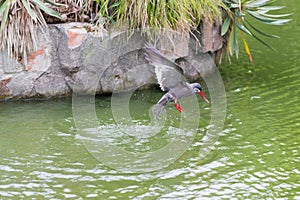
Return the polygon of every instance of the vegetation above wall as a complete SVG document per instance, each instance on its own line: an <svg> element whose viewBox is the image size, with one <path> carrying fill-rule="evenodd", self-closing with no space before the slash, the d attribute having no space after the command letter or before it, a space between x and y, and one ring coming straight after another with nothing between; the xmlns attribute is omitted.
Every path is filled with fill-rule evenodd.
<svg viewBox="0 0 300 200"><path fill-rule="evenodd" d="M44 29L50 23L75 22L87 22L98 28L104 28L112 25L116 28L120 28L126 24L131 29L140 28L145 30L149 27L157 29L173 29L177 31L192 33L197 30L201 20L205 18L214 21L223 21L222 30L222 35L225 39L224 49L229 59L234 54L238 57L239 49L237 35L239 33L247 54L251 62L253 62L249 47L244 35L247 34L253 37L269 48L274 49L258 36L258 34L269 37L277 37L277 36L265 33L258 29L248 18L251 17L265 24L280 25L287 23L290 19L281 19L289 14L269 14L270 11L274 11L282 9L284 7L269 5L274 2L271 0L216 0L212 1L200 0L178 0L174 1L166 0L142 0L138 1L124 0L117 1L115 0L11 0L0 0L0 21L1 25L0 29L1 51L7 51L9 56L14 58L21 59L25 57L27 53L35 49L37 45L37 39L36 35L38 28Z"/></svg>

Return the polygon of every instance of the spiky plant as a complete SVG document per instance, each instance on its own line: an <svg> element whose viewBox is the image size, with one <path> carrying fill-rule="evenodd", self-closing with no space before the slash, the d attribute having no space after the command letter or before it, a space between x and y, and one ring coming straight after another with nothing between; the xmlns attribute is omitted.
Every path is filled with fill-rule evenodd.
<svg viewBox="0 0 300 200"><path fill-rule="evenodd" d="M150 27L158 30L161 29L171 29L183 32L189 32L197 29L201 19L205 17L212 19L220 17L220 13L219 6L223 5L222 0L209 1L203 0L158 0L141 0L137 1L127 0L114 1L108 0L96 0L100 7L100 15L106 18L118 27L128 23L130 29L140 28L141 29L146 29Z"/></svg>
<svg viewBox="0 0 300 200"><path fill-rule="evenodd" d="M288 23L291 19L281 19L288 16L291 14L269 14L270 10L271 11L279 10L285 7L281 6L272 6L273 0L223 0L228 7L227 11L227 15L223 23L222 28L222 36L226 37L227 44L226 46L228 58L230 61L230 57L234 54L238 57L239 51L237 36L239 33L245 49L251 63L253 63L253 61L249 46L245 38L245 34L249 35L253 37L258 41L267 47L275 51L276 51L273 47L266 43L264 40L257 36L258 35L275 38L278 38L278 36L266 33L262 31L258 28L253 23L248 20L248 16L249 16L262 23L270 25L282 25Z"/></svg>
<svg viewBox="0 0 300 200"><path fill-rule="evenodd" d="M44 2L40 0L0 0L0 22L1 24L0 31L1 51L8 51L8 56L12 58L17 58L20 60L25 57L26 57L26 53L37 47L37 32L39 27L42 29L47 26L42 11L47 14L55 17L60 18L60 15L55 11L49 8L48 5L49 1Z"/></svg>

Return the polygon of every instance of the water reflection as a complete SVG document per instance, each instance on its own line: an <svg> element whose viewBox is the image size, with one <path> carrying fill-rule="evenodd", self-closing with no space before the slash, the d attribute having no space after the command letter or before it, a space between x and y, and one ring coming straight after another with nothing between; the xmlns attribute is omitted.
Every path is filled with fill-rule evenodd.
<svg viewBox="0 0 300 200"><path fill-rule="evenodd" d="M281 119L291 120L288 124L277 130L282 131L279 135L275 127L280 127L281 121L265 110L258 101L269 96L260 91L261 99L247 100L252 109L248 111L239 109L238 101L229 94L230 103L225 128L213 151L203 160L199 155L199 149L203 145L202 140L209 123L209 109L202 109L201 127L197 130L191 145L178 161L174 163L167 168L156 172L136 174L123 174L100 163L86 150L82 143L81 135L75 130L75 126L71 111L71 102L67 100L56 102L47 102L20 104L22 103L9 103L4 115L8 117L5 127L1 127L0 156L1 160L0 169L0 194L2 198L108 198L130 198L134 199L147 198L195 198L208 199L212 197L233 198L250 198L254 197L267 198L271 196L277 197L298 196L299 181L300 173L297 167L299 156L297 135L292 126L293 122L289 115L285 116L283 111ZM112 122L107 99L96 99L96 104L101 106L103 113L97 115L103 125L87 129L87 133L93 135L92 139L102 139L98 133L102 131L106 139L111 140L128 151L140 153L161 148L173 138L175 132L182 141L189 136L186 132L182 133L175 122L165 130L158 134L158 138L149 137L137 139L133 136L124 134L122 127L118 127ZM141 120L134 119L135 128L145 129L150 119L145 117ZM144 106L139 105L136 115L132 118L140 118L145 114L139 110ZM26 126L14 126L12 116L21 123L26 123ZM26 116L34 118L25 122L17 116ZM174 115L172 107L166 108L170 114ZM273 125L265 124L265 120L271 120ZM240 95L244 96L248 91L239 91ZM179 120L178 116L175 115L174 120ZM256 119L255 123L249 119ZM150 104L144 109L148 110ZM156 98L160 97L159 91ZM256 87L256 91L261 89Z"/></svg>

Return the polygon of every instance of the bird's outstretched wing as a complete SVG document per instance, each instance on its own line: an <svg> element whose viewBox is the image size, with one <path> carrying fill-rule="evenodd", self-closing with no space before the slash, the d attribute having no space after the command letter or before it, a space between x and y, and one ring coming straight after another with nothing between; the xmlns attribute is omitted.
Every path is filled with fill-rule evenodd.
<svg viewBox="0 0 300 200"><path fill-rule="evenodd" d="M169 90L172 88L174 88L179 85L184 83L185 81L183 74L183 70L175 63L166 58L152 45L146 42L145 47L145 57L148 62L155 67L155 71L156 77L160 86L163 91Z"/></svg>

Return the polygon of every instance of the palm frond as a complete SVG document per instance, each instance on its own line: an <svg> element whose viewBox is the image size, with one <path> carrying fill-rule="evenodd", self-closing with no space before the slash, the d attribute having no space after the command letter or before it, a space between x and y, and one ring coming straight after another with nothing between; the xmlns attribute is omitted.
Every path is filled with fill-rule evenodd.
<svg viewBox="0 0 300 200"><path fill-rule="evenodd" d="M271 50L276 51L272 46L267 43L262 39L255 34L257 33L263 36L269 37L278 38L278 36L266 33L256 28L250 21L245 19L250 16L254 19L262 23L270 25L283 25L291 21L291 19L282 19L289 16L292 14L271 14L268 12L276 11L285 7L283 6L271 6L269 5L275 1L271 0L252 0L248 1L234 0L223 0L228 7L227 12L227 16L224 22L222 29L222 36L229 35L229 41L227 44L228 48L227 49L230 56L232 55L232 36L231 32L239 28L241 38L245 48L247 54L251 63L253 63L252 55L251 55L249 47L245 37L244 33L254 38L262 44Z"/></svg>

